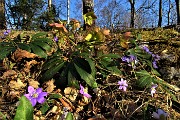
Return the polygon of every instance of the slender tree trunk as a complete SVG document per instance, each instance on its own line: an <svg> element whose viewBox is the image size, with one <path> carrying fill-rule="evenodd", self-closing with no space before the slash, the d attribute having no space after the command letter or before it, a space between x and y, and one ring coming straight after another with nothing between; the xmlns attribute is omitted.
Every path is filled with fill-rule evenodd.
<svg viewBox="0 0 180 120"><path fill-rule="evenodd" d="M70 22L70 16L69 18L70 14L70 0L67 0L67 24L71 23Z"/></svg>
<svg viewBox="0 0 180 120"><path fill-rule="evenodd" d="M177 14L177 24L180 25L180 0L175 0L176 4Z"/></svg>
<svg viewBox="0 0 180 120"><path fill-rule="evenodd" d="M51 11L52 4L52 0L48 0L48 10Z"/></svg>
<svg viewBox="0 0 180 120"><path fill-rule="evenodd" d="M0 29L6 29L6 24L5 11L5 0L0 0Z"/></svg>
<svg viewBox="0 0 180 120"><path fill-rule="evenodd" d="M83 15L90 12L94 12L94 0L83 0ZM87 29L88 25L87 26L84 22L84 29ZM95 25L95 20L94 23L93 25Z"/></svg>
<svg viewBox="0 0 180 120"><path fill-rule="evenodd" d="M162 25L162 0L159 0L159 16L158 27L161 27Z"/></svg>
<svg viewBox="0 0 180 120"><path fill-rule="evenodd" d="M134 24L135 14L135 0L129 0L129 1L131 8L131 20L130 27L133 28L134 28Z"/></svg>
<svg viewBox="0 0 180 120"><path fill-rule="evenodd" d="M171 0L169 0L169 4L168 13L168 25L170 25L170 18L171 6Z"/></svg>

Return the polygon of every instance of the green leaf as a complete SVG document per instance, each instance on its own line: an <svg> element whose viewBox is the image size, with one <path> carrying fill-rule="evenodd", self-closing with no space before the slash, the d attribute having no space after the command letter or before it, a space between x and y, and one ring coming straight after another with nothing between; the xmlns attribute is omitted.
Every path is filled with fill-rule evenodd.
<svg viewBox="0 0 180 120"><path fill-rule="evenodd" d="M31 49L29 45L24 43L19 43L18 46L19 48L25 50L29 52L31 52Z"/></svg>
<svg viewBox="0 0 180 120"><path fill-rule="evenodd" d="M143 88L144 87L149 87L153 81L153 78L150 76L144 76L139 79L137 81L138 86Z"/></svg>
<svg viewBox="0 0 180 120"><path fill-rule="evenodd" d="M71 71L74 72L71 70L69 70L68 73L68 86L72 86L79 87L79 85L78 81L75 77L75 76L72 75Z"/></svg>
<svg viewBox="0 0 180 120"><path fill-rule="evenodd" d="M42 58L47 58L47 54L45 53L43 49L42 49L38 46L31 43L30 44L30 45L32 49L32 50L34 53Z"/></svg>
<svg viewBox="0 0 180 120"><path fill-rule="evenodd" d="M152 68L151 72L155 75L157 76L161 76L159 72L156 70Z"/></svg>
<svg viewBox="0 0 180 120"><path fill-rule="evenodd" d="M41 33L37 33L33 35L31 39L34 40L40 37L44 37L48 34L44 32L39 32Z"/></svg>
<svg viewBox="0 0 180 120"><path fill-rule="evenodd" d="M47 38L37 38L32 42L36 42L34 41L39 42L45 42L49 44L52 44L53 42L51 39Z"/></svg>
<svg viewBox="0 0 180 120"><path fill-rule="evenodd" d="M68 113L65 120L74 120L73 116L71 112L68 112Z"/></svg>
<svg viewBox="0 0 180 120"><path fill-rule="evenodd" d="M45 114L49 108L49 106L46 101L45 103L43 103L41 108L40 109L43 115L44 114Z"/></svg>
<svg viewBox="0 0 180 120"><path fill-rule="evenodd" d="M52 94L48 97L54 99L62 98L62 96L58 94Z"/></svg>
<svg viewBox="0 0 180 120"><path fill-rule="evenodd" d="M0 49L0 60L2 60L6 57L12 52L13 52L15 48L9 47L8 48Z"/></svg>
<svg viewBox="0 0 180 120"><path fill-rule="evenodd" d="M138 32L137 39L137 40L141 40L142 39L142 35L139 33Z"/></svg>
<svg viewBox="0 0 180 120"><path fill-rule="evenodd" d="M63 63L59 63L55 65L52 69L48 69L42 76L40 79L43 81L46 81L51 79L59 70L63 67L65 62L61 62Z"/></svg>
<svg viewBox="0 0 180 120"><path fill-rule="evenodd" d="M51 52L51 46L44 42L39 41L35 41L30 43L35 44L38 46L39 46L45 50L49 52L50 50Z"/></svg>
<svg viewBox="0 0 180 120"><path fill-rule="evenodd" d="M84 70L74 63L75 67L77 71L81 77L81 79L85 80L88 85L93 88L97 88L97 83L95 82L95 78L93 77L94 76L88 73Z"/></svg>
<svg viewBox="0 0 180 120"><path fill-rule="evenodd" d="M93 60L87 57L85 57L85 60L88 62L91 69L91 74L94 78L96 73L95 65L96 64L92 61Z"/></svg>
<svg viewBox="0 0 180 120"><path fill-rule="evenodd" d="M141 71L137 71L136 74L138 76L150 76L150 74L145 70L139 70Z"/></svg>
<svg viewBox="0 0 180 120"><path fill-rule="evenodd" d="M85 40L90 41L91 37L92 39L92 34L88 34L85 38Z"/></svg>
<svg viewBox="0 0 180 120"><path fill-rule="evenodd" d="M43 70L45 70L50 69L59 63L62 63L64 61L60 59L60 56L56 56L51 59L48 59L43 65L42 71Z"/></svg>
<svg viewBox="0 0 180 120"><path fill-rule="evenodd" d="M84 14L83 17L85 21L86 24L91 25L92 25L94 20L97 19L97 18L94 13L95 12L91 12Z"/></svg>
<svg viewBox="0 0 180 120"><path fill-rule="evenodd" d="M2 120L8 120L6 119L6 115L4 115L1 111L0 114L0 118L2 115Z"/></svg>
<svg viewBox="0 0 180 120"><path fill-rule="evenodd" d="M24 96L22 96L20 100L20 104L19 105L17 108L17 109L14 120L33 120L33 107L30 101Z"/></svg>
<svg viewBox="0 0 180 120"><path fill-rule="evenodd" d="M117 54L109 53L111 54L105 54L98 57L102 58L106 57L111 58L119 58L121 57Z"/></svg>

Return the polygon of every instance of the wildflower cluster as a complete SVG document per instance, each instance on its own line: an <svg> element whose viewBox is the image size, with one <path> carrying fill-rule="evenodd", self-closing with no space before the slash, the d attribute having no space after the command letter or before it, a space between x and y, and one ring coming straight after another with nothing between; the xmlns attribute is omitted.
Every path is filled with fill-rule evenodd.
<svg viewBox="0 0 180 120"><path fill-rule="evenodd" d="M137 57L133 55L128 55L130 56L124 56L121 58L123 62L127 62L128 64L128 66L132 66L133 68L137 67L135 66L138 62L138 61Z"/></svg>
<svg viewBox="0 0 180 120"><path fill-rule="evenodd" d="M142 49L149 54L152 55L153 59L153 60L152 64L154 68L158 68L157 64L157 60L158 62L160 60L160 56L156 54L153 54L149 49L147 46L142 46Z"/></svg>

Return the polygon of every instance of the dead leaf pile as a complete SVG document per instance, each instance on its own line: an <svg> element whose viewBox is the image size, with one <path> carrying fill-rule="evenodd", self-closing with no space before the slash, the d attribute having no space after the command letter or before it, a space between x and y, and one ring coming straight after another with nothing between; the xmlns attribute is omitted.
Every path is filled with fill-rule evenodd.
<svg viewBox="0 0 180 120"><path fill-rule="evenodd" d="M27 52L29 51L23 50L18 48L13 54L11 58L15 61L18 62L22 60L24 58L33 58L37 57L37 55L33 53Z"/></svg>

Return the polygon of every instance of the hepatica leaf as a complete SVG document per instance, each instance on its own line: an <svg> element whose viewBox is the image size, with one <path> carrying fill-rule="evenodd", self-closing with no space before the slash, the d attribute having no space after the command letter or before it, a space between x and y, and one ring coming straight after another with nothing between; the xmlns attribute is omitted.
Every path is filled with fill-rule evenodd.
<svg viewBox="0 0 180 120"><path fill-rule="evenodd" d="M24 96L22 96L20 100L20 103L18 107L17 106L16 114L14 120L33 120L33 108L29 100Z"/></svg>
<svg viewBox="0 0 180 120"><path fill-rule="evenodd" d="M70 112L68 112L68 113L65 120L74 120L73 117L72 113Z"/></svg>

